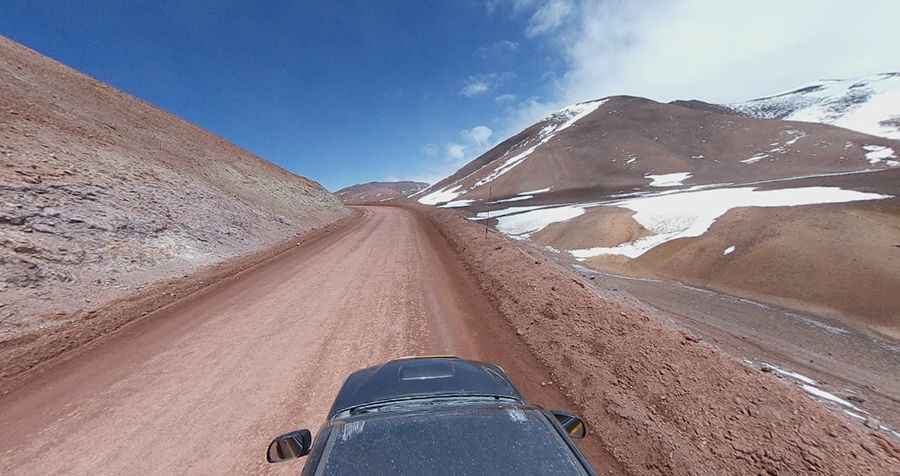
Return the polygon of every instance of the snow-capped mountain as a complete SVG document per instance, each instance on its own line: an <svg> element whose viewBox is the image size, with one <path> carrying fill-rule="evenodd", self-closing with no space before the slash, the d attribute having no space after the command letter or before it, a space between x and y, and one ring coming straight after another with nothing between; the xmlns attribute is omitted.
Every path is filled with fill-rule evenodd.
<svg viewBox="0 0 900 476"><path fill-rule="evenodd" d="M900 149L893 140L815 122L764 120L738 113L729 108L693 101L666 104L639 97L616 96L569 106L549 116L498 145L445 179L410 197L424 204L454 207L484 206L493 200L522 199L523 192L548 189L541 197L553 194L603 195L634 192L672 185L694 186L727 183L743 183L802 176L851 172L873 169L900 167L897 155Z"/></svg>
<svg viewBox="0 0 900 476"><path fill-rule="evenodd" d="M697 101L658 102L639 97L615 96L570 106L519 132L446 178L410 198L424 204L458 209L472 220L488 223L515 240L525 240L588 268L619 275L657 276L782 305L801 303L846 314L881 333L888 319L900 319L884 310L900 309L900 255L892 252L900 241L900 203L896 185L900 179L900 143L884 135L896 102L897 76L884 75L865 81L825 82L791 93L750 102L733 109ZM879 136L835 126L849 123L878 128Z"/></svg>
<svg viewBox="0 0 900 476"><path fill-rule="evenodd" d="M869 77L839 80L824 80L793 91L730 105L734 109L742 113L759 118L792 120L796 121L825 123L873 135L896 139L900 139L900 73L884 73Z"/></svg>
<svg viewBox="0 0 900 476"><path fill-rule="evenodd" d="M565 130L582 118L592 113L607 100L601 99L571 105L551 114L518 135L497 146L495 149L503 149L502 153L481 166L479 158L470 165L479 165L477 169L468 174L466 166L455 174L427 189L428 193L417 199L421 203L431 205L451 201L455 198L479 187L488 184L511 170L528 158L540 146L547 143L559 133ZM448 187L437 188L449 179L464 174L461 181L479 174L491 165L494 169L464 189L461 184L452 188ZM483 157L492 155L493 150L486 153ZM519 136L525 136L519 141Z"/></svg>

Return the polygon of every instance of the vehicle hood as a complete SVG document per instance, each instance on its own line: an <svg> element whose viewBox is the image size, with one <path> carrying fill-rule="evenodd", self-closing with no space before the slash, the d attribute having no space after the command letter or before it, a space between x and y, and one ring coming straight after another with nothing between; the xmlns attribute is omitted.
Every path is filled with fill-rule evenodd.
<svg viewBox="0 0 900 476"><path fill-rule="evenodd" d="M495 396L515 399L522 401L522 397L501 369L495 365L456 358L421 358L396 360L380 365L357 371L349 376L335 400L328 417L332 418L340 412L362 405L411 398L420 398L438 396Z"/></svg>

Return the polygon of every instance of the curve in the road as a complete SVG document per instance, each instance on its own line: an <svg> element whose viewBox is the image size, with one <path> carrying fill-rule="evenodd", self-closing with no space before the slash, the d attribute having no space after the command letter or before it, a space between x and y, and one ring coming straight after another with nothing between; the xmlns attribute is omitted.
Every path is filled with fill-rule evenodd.
<svg viewBox="0 0 900 476"><path fill-rule="evenodd" d="M550 378L473 281L450 248L426 218L403 208L366 207L358 220L193 296L127 327L86 352L44 372L0 400L0 474L198 474L297 473L298 465L265 465L262 451L273 435L300 427L318 428L343 379L354 370L408 354L451 354L500 363L530 400L546 407L569 407L564 397L551 387L540 384ZM617 471L615 461L590 437L581 446L600 472Z"/></svg>

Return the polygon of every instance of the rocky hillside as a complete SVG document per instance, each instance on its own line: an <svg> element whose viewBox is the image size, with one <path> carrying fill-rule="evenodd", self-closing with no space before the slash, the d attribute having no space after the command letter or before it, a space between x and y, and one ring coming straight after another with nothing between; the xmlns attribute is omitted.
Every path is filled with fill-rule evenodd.
<svg viewBox="0 0 900 476"><path fill-rule="evenodd" d="M900 164L890 150L897 142L826 125L799 122L762 120L701 107L659 103L643 98L619 96L574 105L555 113L497 146L419 196L419 202L430 204L469 199L508 198L520 193L537 190L554 193L593 190L602 194L632 192L676 181L681 184L734 183L777 179L802 175L856 171L868 168L884 168Z"/></svg>
<svg viewBox="0 0 900 476"><path fill-rule="evenodd" d="M896 184L900 178L900 142L823 124L754 118L693 100L663 104L637 97L613 97L567 107L502 143L416 197L421 203L463 209L477 220L487 220L507 235L539 243L588 266L621 274L666 277L782 305L842 316L882 333L900 336L900 297L890 290L900 288L900 205Z"/></svg>
<svg viewBox="0 0 900 476"><path fill-rule="evenodd" d="M353 185L340 189L335 193L345 204L355 204L384 202L407 197L420 191L428 187L428 183L409 181L383 182L374 182Z"/></svg>
<svg viewBox="0 0 900 476"><path fill-rule="evenodd" d="M332 222L350 213L337 199L318 184L280 168L212 134L0 36L0 203L0 346L66 323L84 311L140 290L149 283L194 272L201 267L261 249L300 233Z"/></svg>
<svg viewBox="0 0 900 476"><path fill-rule="evenodd" d="M839 80L823 80L789 92L730 105L735 110L754 117L798 121L826 123L869 134L900 140L900 73L893 72L875 75L870 77Z"/></svg>

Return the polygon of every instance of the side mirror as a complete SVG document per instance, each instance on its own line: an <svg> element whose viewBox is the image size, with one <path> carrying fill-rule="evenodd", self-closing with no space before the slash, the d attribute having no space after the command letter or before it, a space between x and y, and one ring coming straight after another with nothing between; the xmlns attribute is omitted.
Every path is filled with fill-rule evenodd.
<svg viewBox="0 0 900 476"><path fill-rule="evenodd" d="M281 462L301 457L307 455L310 451L312 443L312 436L309 430L304 429L285 434L277 437L270 443L267 453L267 462L272 463Z"/></svg>
<svg viewBox="0 0 900 476"><path fill-rule="evenodd" d="M558 422L568 434L572 438L580 439L585 437L587 432L586 425L583 420L579 417L563 411L551 411L550 413L556 418Z"/></svg>

